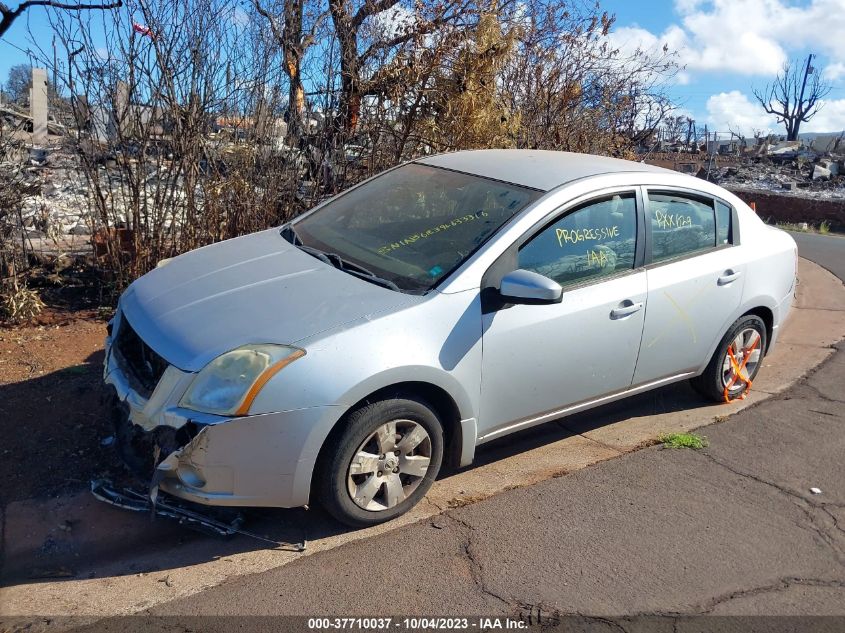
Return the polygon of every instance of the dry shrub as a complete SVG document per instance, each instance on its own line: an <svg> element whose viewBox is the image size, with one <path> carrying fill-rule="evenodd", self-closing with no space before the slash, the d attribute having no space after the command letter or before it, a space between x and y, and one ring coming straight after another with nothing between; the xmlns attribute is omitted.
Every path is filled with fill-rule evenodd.
<svg viewBox="0 0 845 633"><path fill-rule="evenodd" d="M3 320L13 324L22 324L31 321L41 313L45 306L37 292L28 288L23 284L13 283L7 289L0 293L0 316Z"/></svg>
<svg viewBox="0 0 845 633"><path fill-rule="evenodd" d="M676 70L670 54L622 54L607 39L614 19L593 3L574 3L567 0L525 0L519 3L349 0L286 2L278 0L134 0L108 13L96 27L76 13L60 13L54 23L61 60L52 72L71 94L80 166L89 188L96 253L102 279L116 294L161 260L198 247L286 222L323 198L402 161L435 152L486 147L553 149L631 157L639 134L648 134L666 112L659 81ZM141 18L150 33L140 34L132 25ZM40 61L49 68L51 54Z"/></svg>

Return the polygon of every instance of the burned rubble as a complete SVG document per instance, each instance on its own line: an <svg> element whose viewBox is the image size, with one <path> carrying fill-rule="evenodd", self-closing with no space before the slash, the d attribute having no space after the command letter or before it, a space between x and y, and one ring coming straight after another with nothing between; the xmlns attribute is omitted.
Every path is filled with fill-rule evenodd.
<svg viewBox="0 0 845 633"><path fill-rule="evenodd" d="M779 141L763 138L750 141L734 138L662 152L643 147L642 155L645 162L686 173L718 184L753 206L762 219L770 223L786 223L802 227L836 231L845 231L845 133L819 135L799 141Z"/></svg>
<svg viewBox="0 0 845 633"><path fill-rule="evenodd" d="M90 235L92 231L92 221L89 206L89 192L88 185L74 157L68 153L52 152L49 159L40 164L31 165L25 168L24 175L30 191L21 201L20 218L26 236L40 238L73 235Z"/></svg>
<svg viewBox="0 0 845 633"><path fill-rule="evenodd" d="M33 90L29 111L5 105L0 111L0 233L3 244L26 255L18 260L18 272L28 256L92 253L97 257L109 254L111 267L119 263L124 247L154 240L158 258L187 247L177 243L185 233L205 233L200 237L188 237L189 248L261 227L239 226L246 214L237 205L254 204L267 209L269 217L290 183L293 206L304 208L313 204L313 177L324 161L314 147L291 148L284 144L286 124L280 119L267 125L267 134L255 137L255 122L221 117L204 121L194 147L184 148L173 135L173 120L161 112L152 118L143 105L128 102L119 121L108 108L90 106L82 100L62 104L62 112L49 110L47 96ZM43 85L43 69L33 69L33 85Z"/></svg>
<svg viewBox="0 0 845 633"><path fill-rule="evenodd" d="M737 187L774 192L791 192L805 197L827 199L845 198L845 143L837 144L829 151L823 151L795 142L786 142L771 146L770 150L736 156L730 163L721 156L716 163L728 162L728 164L704 165L699 169L698 175L726 187Z"/></svg>
<svg viewBox="0 0 845 633"><path fill-rule="evenodd" d="M36 250L89 250L98 235L109 229L123 230L133 227L133 209L141 208L166 231L179 230L182 223L183 202L188 193L182 173L174 174L173 159L139 161L128 153L115 155L103 151L96 157L95 178L86 175L77 149L63 137L50 137L50 146L35 148L21 144L0 158L0 168L13 175L18 198L5 214L0 213L0 230L9 238L28 241L39 246ZM314 196L314 183L309 177L316 166L309 153L314 153L314 147L301 151L278 143L273 147L265 148L258 160L281 162L297 179L295 194L304 206ZM235 162L257 158L243 156L251 149L241 143L233 143L225 133L215 133L208 136L209 155L204 162L213 162L215 170L224 174ZM206 189L198 185L193 192L193 204L202 204ZM142 171L136 200L129 190L138 171ZM107 223L98 212L97 195L104 196L98 207L105 210ZM157 214L154 210L167 206L167 212Z"/></svg>

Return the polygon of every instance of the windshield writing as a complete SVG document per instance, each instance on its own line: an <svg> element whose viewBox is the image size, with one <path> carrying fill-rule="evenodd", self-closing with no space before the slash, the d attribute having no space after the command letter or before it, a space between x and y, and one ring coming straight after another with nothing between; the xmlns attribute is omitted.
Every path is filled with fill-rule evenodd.
<svg viewBox="0 0 845 633"><path fill-rule="evenodd" d="M539 196L541 192L472 175L416 164L408 164L386 173L340 196L295 224L295 230L305 245L336 254L393 282L403 291L423 291L430 288L459 265L507 221Z"/></svg>

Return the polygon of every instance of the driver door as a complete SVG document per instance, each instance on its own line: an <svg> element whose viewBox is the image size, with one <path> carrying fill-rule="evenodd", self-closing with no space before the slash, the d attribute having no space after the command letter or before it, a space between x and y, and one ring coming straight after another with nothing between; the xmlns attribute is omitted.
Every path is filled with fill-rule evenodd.
<svg viewBox="0 0 845 633"><path fill-rule="evenodd" d="M565 211L518 245L516 268L527 269L553 279L564 288L561 303L542 305L505 305L483 313L483 350L479 439L486 440L509 431L556 417L564 408L628 388L632 383L643 327L647 294L646 271L637 268L642 258L642 242L636 192L626 191L596 198Z"/></svg>

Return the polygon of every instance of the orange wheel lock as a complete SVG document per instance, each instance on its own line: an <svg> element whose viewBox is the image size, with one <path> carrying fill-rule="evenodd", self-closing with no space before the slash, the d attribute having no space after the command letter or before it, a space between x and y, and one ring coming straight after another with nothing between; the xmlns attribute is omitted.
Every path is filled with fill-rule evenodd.
<svg viewBox="0 0 845 633"><path fill-rule="evenodd" d="M759 344L762 338L758 335L757 339L747 350L743 350L741 363L737 360L733 350L733 342L728 349L728 353L733 371L733 376L724 389L724 397L726 404L738 399L744 399L750 391L752 384L751 379L743 377L742 373L746 366L751 355ZM741 393L733 398L730 395L730 389L739 381L745 382L745 387Z"/></svg>

